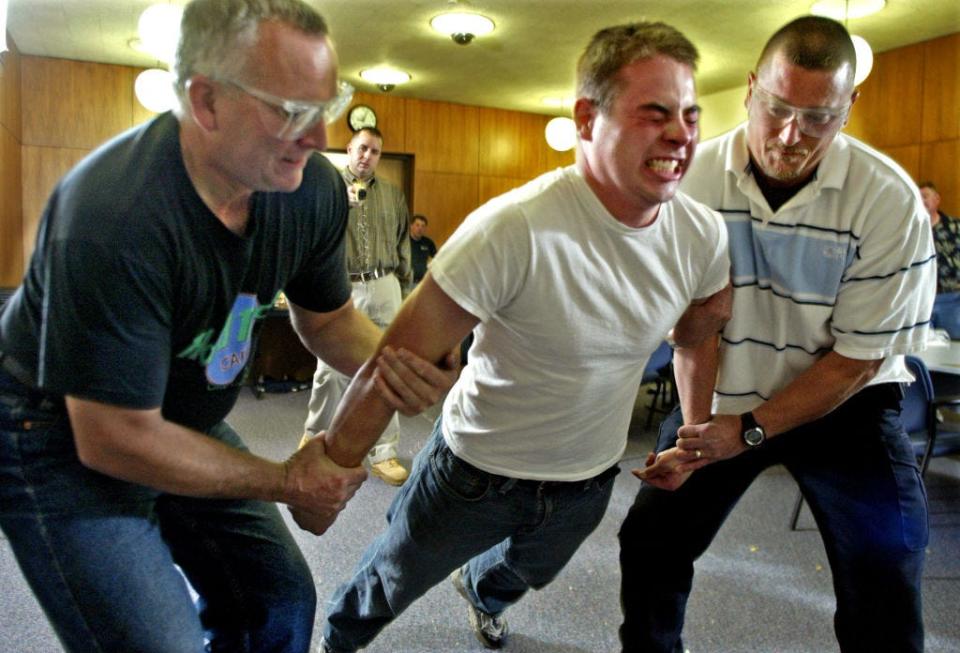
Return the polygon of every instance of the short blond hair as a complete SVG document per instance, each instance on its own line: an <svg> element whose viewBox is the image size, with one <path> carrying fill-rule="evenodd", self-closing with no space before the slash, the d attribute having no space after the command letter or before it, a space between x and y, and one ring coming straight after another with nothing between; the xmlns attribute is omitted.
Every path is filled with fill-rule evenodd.
<svg viewBox="0 0 960 653"><path fill-rule="evenodd" d="M659 55L667 56L696 70L699 54L695 46L677 29L662 22L638 22L605 28L595 34L579 59L577 66L577 96L590 99L603 111L609 110L618 90L618 74L625 65Z"/></svg>

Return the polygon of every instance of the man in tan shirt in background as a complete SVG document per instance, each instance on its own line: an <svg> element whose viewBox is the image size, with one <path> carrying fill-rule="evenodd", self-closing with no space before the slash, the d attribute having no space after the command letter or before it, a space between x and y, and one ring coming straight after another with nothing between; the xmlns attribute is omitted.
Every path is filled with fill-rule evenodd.
<svg viewBox="0 0 960 653"><path fill-rule="evenodd" d="M350 207L346 241L347 247L347 267L352 287L352 298L356 307L383 330L392 321L402 301L401 288L409 284L411 279L409 228L409 212L403 192L394 185L375 175L382 154L383 134L374 127L364 127L356 132L347 148L349 162L341 172L347 188ZM305 437L312 437L329 426L350 379L318 359L305 426ZM399 421L395 414L367 458L373 475L392 485L401 485L409 475L408 470L398 461Z"/></svg>

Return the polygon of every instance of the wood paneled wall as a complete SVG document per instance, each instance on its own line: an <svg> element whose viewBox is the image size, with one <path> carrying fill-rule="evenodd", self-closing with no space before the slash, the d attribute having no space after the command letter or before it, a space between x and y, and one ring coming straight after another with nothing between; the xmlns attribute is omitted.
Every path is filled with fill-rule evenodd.
<svg viewBox="0 0 960 653"><path fill-rule="evenodd" d="M10 268L1 284L17 285L33 247L38 222L48 196L60 177L101 142L153 116L134 99L133 84L139 68L28 56L18 58L18 77L0 97L14 96L27 109L11 108L9 114L22 122L22 136L7 138L4 131L4 145L23 177L3 175L5 186L0 187L5 210L0 221L2 268ZM431 101L400 98L392 95L358 93L353 101L374 107L385 138L384 151L414 155L413 211L427 215L430 221L429 235L440 245L470 211L489 199L548 170L573 162L573 152L556 153L545 144L544 128L550 117ZM343 119L328 128L328 148L344 150L352 134Z"/></svg>
<svg viewBox="0 0 960 653"><path fill-rule="evenodd" d="M21 243L23 228L23 213L21 199L21 140L20 57L12 40L7 34L7 41L11 49L0 56L0 287L13 287L19 284L24 268L24 255Z"/></svg>
<svg viewBox="0 0 960 653"><path fill-rule="evenodd" d="M861 95L854 107L846 131L885 152L900 163L918 183L931 179L937 186L942 198L941 209L951 215L960 217L960 32L876 55L873 71L861 87Z"/></svg>

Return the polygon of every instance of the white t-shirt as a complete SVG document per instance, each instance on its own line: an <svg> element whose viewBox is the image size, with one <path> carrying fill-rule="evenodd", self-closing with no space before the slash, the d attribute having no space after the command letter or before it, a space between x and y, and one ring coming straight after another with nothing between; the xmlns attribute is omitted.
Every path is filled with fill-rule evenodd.
<svg viewBox="0 0 960 653"><path fill-rule="evenodd" d="M831 349L851 359L886 359L871 384L912 380L901 355L925 348L935 283L936 267L929 220L913 182L894 161L849 136L839 134L820 163L813 180L775 212L771 211L751 171L744 125L702 144L681 188L723 215L728 227L734 291L733 316L721 334L721 363L714 404L715 413L738 414L752 409L779 391Z"/></svg>
<svg viewBox="0 0 960 653"><path fill-rule="evenodd" d="M458 305L480 319L467 365L443 406L443 435L455 454L484 471L517 478L572 481L590 478L616 463L624 450L629 422L645 362L692 301L720 291L729 280L726 230L719 216L681 194L662 206L655 223L643 228L628 228L607 212L575 167L556 170L487 203L471 214L439 251L430 269L435 281Z"/></svg>

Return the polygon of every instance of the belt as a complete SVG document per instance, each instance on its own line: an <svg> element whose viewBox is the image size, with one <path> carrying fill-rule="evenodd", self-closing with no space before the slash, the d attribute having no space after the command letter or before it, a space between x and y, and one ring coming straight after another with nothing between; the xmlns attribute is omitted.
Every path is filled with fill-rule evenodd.
<svg viewBox="0 0 960 653"><path fill-rule="evenodd" d="M367 282L381 278L391 274L394 272L394 268L386 268L382 269L376 269L371 271L361 272L349 272L349 278L351 282Z"/></svg>

